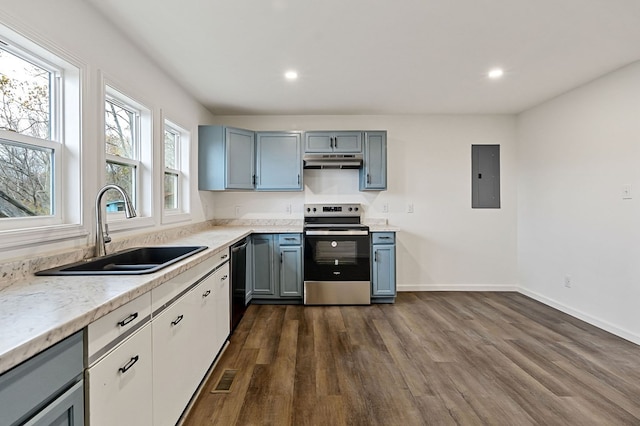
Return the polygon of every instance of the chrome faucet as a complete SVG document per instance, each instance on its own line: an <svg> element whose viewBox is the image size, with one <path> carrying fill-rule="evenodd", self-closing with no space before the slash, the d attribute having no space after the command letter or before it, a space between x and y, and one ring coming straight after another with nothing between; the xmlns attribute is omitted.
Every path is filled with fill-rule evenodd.
<svg viewBox="0 0 640 426"><path fill-rule="evenodd" d="M104 256L106 253L106 249L105 244L111 241L111 238L108 233L108 225L104 224L104 232L103 230L102 215L101 200L105 192L111 189L117 190L123 196L124 200L125 215L127 219L136 217L136 213L129 197L121 186L113 184L108 184L98 191L95 202L96 218L95 257Z"/></svg>

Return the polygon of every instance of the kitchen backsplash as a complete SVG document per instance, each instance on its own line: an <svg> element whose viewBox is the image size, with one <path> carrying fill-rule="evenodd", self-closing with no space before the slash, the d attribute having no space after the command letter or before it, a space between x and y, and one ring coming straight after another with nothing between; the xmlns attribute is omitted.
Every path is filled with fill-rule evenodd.
<svg viewBox="0 0 640 426"><path fill-rule="evenodd" d="M200 232L215 226L237 226L256 227L281 226L302 229L303 219L213 219L213 220L171 229L160 232L151 232L120 240L113 240L108 247L108 252L111 253L133 247L165 244L169 242L189 235L193 233ZM37 271L75 262L92 257L94 253L93 247L86 248L32 258L17 259L0 265L0 290L7 288L16 282L26 279ZM387 219L365 218L364 223L370 226L383 226L387 224Z"/></svg>

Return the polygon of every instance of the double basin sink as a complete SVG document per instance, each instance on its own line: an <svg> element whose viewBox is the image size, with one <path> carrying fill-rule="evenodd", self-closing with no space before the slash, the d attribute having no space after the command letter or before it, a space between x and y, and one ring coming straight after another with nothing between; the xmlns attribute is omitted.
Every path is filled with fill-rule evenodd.
<svg viewBox="0 0 640 426"><path fill-rule="evenodd" d="M129 249L100 257L61 266L37 272L36 275L53 275L57 276L74 275L135 275L155 272L208 248L207 246L156 246L152 247L142 247Z"/></svg>

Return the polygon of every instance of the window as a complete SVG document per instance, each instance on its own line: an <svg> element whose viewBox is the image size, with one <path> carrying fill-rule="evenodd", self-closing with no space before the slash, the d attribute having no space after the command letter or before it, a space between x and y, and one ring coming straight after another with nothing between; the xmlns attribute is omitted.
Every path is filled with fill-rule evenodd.
<svg viewBox="0 0 640 426"><path fill-rule="evenodd" d="M0 233L0 247L10 247L43 241L42 231L37 230L43 226L49 226L45 240L54 240L82 233L80 214L80 103L80 69L48 50L30 40L0 24Z"/></svg>
<svg viewBox="0 0 640 426"><path fill-rule="evenodd" d="M140 134L138 130L140 125L140 113L136 108L113 96L108 96L105 102L105 139L106 161L106 183L120 185L130 197L135 207L137 207L136 198L137 183L138 179ZM110 191L105 194L107 212L123 211L123 200L120 199L121 195L116 191Z"/></svg>
<svg viewBox="0 0 640 426"><path fill-rule="evenodd" d="M5 131L17 133L0 139L0 217L52 216L55 199L53 191L54 154L59 148L59 143L53 143L57 135L53 135L52 126L55 122L56 89L60 73L55 69L37 64L0 47L0 94L1 98L0 117L0 128Z"/></svg>
<svg viewBox="0 0 640 426"><path fill-rule="evenodd" d="M163 204L165 210L178 210L180 201L179 196L180 172L178 168L180 157L179 146L180 148L180 133L167 124L165 124L164 137L164 199Z"/></svg>
<svg viewBox="0 0 640 426"><path fill-rule="evenodd" d="M188 149L189 143L189 133L185 130L175 124L165 120L164 125L164 154L163 191L163 201L162 201L165 223L167 220L167 216L175 216L181 213L187 213L188 207L188 165L189 153Z"/></svg>
<svg viewBox="0 0 640 426"><path fill-rule="evenodd" d="M124 229L141 226L143 222L152 223L151 205L153 196L152 161L152 128L151 111L142 104L118 91L108 84L105 84L104 109L105 148L105 183L120 185L132 200L138 216L135 220L122 220L114 223L112 218L110 228L114 230ZM120 216L124 219L124 201L118 191L107 191L105 195L106 212L110 215Z"/></svg>

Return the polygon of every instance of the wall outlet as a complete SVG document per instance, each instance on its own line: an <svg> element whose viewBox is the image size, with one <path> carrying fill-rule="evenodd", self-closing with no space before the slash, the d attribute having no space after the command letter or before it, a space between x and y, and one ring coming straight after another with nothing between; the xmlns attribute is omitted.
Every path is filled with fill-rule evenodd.
<svg viewBox="0 0 640 426"><path fill-rule="evenodd" d="M571 288L572 286L572 280L570 275L565 275L564 280L564 286L567 288Z"/></svg>
<svg viewBox="0 0 640 426"><path fill-rule="evenodd" d="M382 212L384 213L388 213L389 211L389 207L388 203L384 203L382 206Z"/></svg>
<svg viewBox="0 0 640 426"><path fill-rule="evenodd" d="M235 217L238 218L241 216L241 207L239 206L235 206Z"/></svg>
<svg viewBox="0 0 640 426"><path fill-rule="evenodd" d="M292 212L292 206L291 204L287 204L285 208L286 212L286 213L291 214Z"/></svg>
<svg viewBox="0 0 640 426"><path fill-rule="evenodd" d="M622 199L632 199L632 188L630 184L626 184L622 186L621 195Z"/></svg>
<svg viewBox="0 0 640 426"><path fill-rule="evenodd" d="M409 203L407 206L407 213L414 213L414 205L413 203Z"/></svg>

